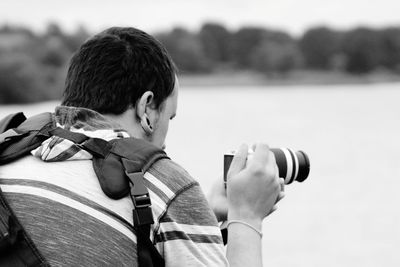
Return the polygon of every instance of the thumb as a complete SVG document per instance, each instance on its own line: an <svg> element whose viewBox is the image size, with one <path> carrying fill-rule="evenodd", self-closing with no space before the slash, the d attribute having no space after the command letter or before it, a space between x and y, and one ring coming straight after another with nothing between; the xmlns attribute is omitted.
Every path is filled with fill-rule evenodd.
<svg viewBox="0 0 400 267"><path fill-rule="evenodd" d="M230 166L228 173L228 178L238 173L245 167L247 159L248 151L248 147L246 144L242 144L236 152Z"/></svg>

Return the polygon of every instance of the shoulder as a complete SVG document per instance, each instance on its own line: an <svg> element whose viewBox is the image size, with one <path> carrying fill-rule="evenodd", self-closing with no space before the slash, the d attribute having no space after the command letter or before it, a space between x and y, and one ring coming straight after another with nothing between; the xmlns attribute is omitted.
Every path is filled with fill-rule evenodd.
<svg viewBox="0 0 400 267"><path fill-rule="evenodd" d="M228 264L225 256L222 238L216 218L209 206L207 201L199 184L189 173L178 164L170 160L160 160L153 165L145 176L146 180L153 180L154 183L159 183L159 188L154 190L162 189L156 193L160 197L152 199L152 206L157 218L153 234L153 239L157 245L158 249L163 252L164 258L167 266L227 266ZM162 199L166 201L163 212L157 213L158 202Z"/></svg>
<svg viewBox="0 0 400 267"><path fill-rule="evenodd" d="M149 171L150 174L145 175L145 178L158 180L159 184L158 185L161 192L157 192L158 196L164 195L168 198L164 198L165 208L164 212L158 218L161 225L161 230L167 225L171 226L172 225L178 229L183 225L188 225L192 228L198 226L210 230L210 227L215 227L212 231L213 235L219 235L219 228L214 214L209 206L205 196L198 182L189 175L188 172L176 163L170 160L161 160ZM151 191L153 189L149 187Z"/></svg>
<svg viewBox="0 0 400 267"><path fill-rule="evenodd" d="M185 169L175 162L169 159L162 159L153 164L148 171L148 175L149 174L155 177L176 195L185 190L193 186L198 185L198 183Z"/></svg>
<svg viewBox="0 0 400 267"><path fill-rule="evenodd" d="M150 195L153 196L153 208L156 213L156 217L160 223L170 223L172 222L180 224L212 226L218 226L215 216L208 204L205 196L198 182L189 175L188 172L176 163L170 160L159 160L145 175L145 182L150 191ZM158 206L160 206L160 212L156 212Z"/></svg>
<svg viewBox="0 0 400 267"><path fill-rule="evenodd" d="M207 204L204 196L202 193L198 182L190 176L188 172L176 163L169 159L162 159L153 164L145 174L144 179L145 184L149 191L152 202L152 207L154 215L157 221L161 219L171 207L171 204L183 200L185 205L190 206L190 199L197 200L201 200L203 206Z"/></svg>

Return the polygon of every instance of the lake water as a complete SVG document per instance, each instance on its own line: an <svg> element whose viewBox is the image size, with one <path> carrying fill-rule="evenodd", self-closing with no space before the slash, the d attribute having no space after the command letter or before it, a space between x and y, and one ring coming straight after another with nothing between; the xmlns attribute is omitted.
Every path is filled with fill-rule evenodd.
<svg viewBox="0 0 400 267"><path fill-rule="evenodd" d="M265 266L400 266L400 193L400 84L381 84L376 85L267 87L201 88L182 88L180 92L178 114L171 123L167 144L167 151L172 158L186 168L201 183L206 193L214 181L222 177L222 156L224 152L237 148L242 142L251 143L263 141L274 147L284 146L305 151L310 155L311 169L309 178L303 183L295 183L286 187L286 198L280 202L278 210L264 221L263 253ZM58 103L51 102L34 105L0 107L0 116L21 110L30 115L46 110L50 111Z"/></svg>

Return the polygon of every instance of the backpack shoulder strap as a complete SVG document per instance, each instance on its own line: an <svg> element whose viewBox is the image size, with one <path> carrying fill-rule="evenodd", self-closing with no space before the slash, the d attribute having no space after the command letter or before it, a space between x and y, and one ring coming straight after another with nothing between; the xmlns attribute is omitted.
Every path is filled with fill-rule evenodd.
<svg viewBox="0 0 400 267"><path fill-rule="evenodd" d="M26 120L26 119L25 115L21 112L17 113L14 113L7 116L0 120L0 143L4 142L5 140L6 139L12 136L18 135L18 133L12 128L17 128L20 124Z"/></svg>
<svg viewBox="0 0 400 267"><path fill-rule="evenodd" d="M115 154L119 155L126 175L129 179L130 196L134 204L133 215L134 228L137 235L137 247L139 267L160 267L165 266L165 261L156 248L150 239L151 227L154 222L153 214L151 208L151 201L149 192L144 182L144 175L150 166L158 160L167 157L166 153L162 150L142 140L131 138L118 139L112 150Z"/></svg>
<svg viewBox="0 0 400 267"><path fill-rule="evenodd" d="M50 266L38 250L27 233L22 226L7 201L0 188L0 266L18 266L41 267ZM38 136L39 132L42 131L44 126L48 124L51 118L50 113L46 114L41 114L32 118L27 120L23 113L10 114L0 121L0 165L14 160L28 153L40 140Z"/></svg>
<svg viewBox="0 0 400 267"><path fill-rule="evenodd" d="M71 132L60 128L56 128L49 133L70 140L93 155L93 166L104 194L114 199L119 199L129 194L132 200L134 207L132 212L133 216L134 227L137 237L137 244L138 262L140 267L151 267L155 266L160 267L165 266L164 260L150 239L150 232L151 226L154 222L151 206L151 202L149 192L144 183L144 174L151 165L158 160L164 158L168 158L164 151L143 140L132 138L115 139L108 142L104 140L96 138L91 138L83 134Z"/></svg>
<svg viewBox="0 0 400 267"><path fill-rule="evenodd" d="M134 138L123 138L121 139L115 139L108 142L110 146L106 149L107 153L103 151L104 157L93 157L93 166L102 188L105 194L111 198L115 199L119 199L126 196L130 192L129 179L130 178L128 174L131 176L136 173L144 174L153 163L162 158L169 158L164 151L143 140ZM109 178L113 176L113 180Z"/></svg>
<svg viewBox="0 0 400 267"><path fill-rule="evenodd" d="M25 117L22 113L17 113L17 115L11 115L2 120L4 123L2 128L7 131L0 133L0 165L5 164L28 154L32 150L36 148L46 139L50 136L49 131L55 127L55 124L51 113L42 113L27 119ZM18 127L9 128L16 125Z"/></svg>
<svg viewBox="0 0 400 267"><path fill-rule="evenodd" d="M13 266L44 267L50 266L38 250L29 236L25 231L5 199L3 193L0 188L0 266Z"/></svg>
<svg viewBox="0 0 400 267"><path fill-rule="evenodd" d="M19 113L14 113L7 116L0 120L0 134L8 130L9 129L18 127L21 123L25 121L26 119L25 115L21 112L17 112Z"/></svg>

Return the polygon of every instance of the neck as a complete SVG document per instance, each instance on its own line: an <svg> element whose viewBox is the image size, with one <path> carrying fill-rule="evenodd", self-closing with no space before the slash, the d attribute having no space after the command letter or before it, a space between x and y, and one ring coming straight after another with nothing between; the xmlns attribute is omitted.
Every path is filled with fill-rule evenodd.
<svg viewBox="0 0 400 267"><path fill-rule="evenodd" d="M132 108L129 109L123 113L118 115L112 114L102 114L103 116L112 121L119 124L122 128L128 132L130 136L141 139L145 139L145 137L141 126L139 121L136 118L136 114L134 109Z"/></svg>

